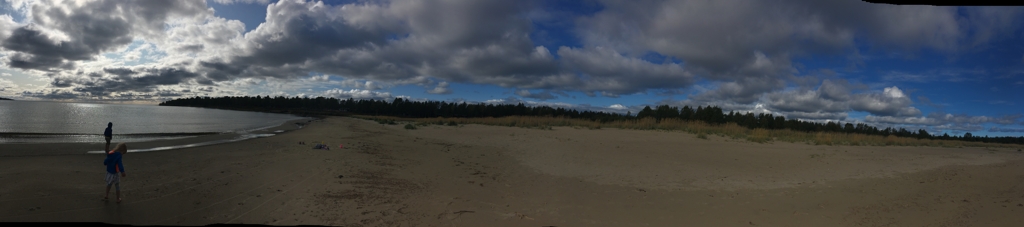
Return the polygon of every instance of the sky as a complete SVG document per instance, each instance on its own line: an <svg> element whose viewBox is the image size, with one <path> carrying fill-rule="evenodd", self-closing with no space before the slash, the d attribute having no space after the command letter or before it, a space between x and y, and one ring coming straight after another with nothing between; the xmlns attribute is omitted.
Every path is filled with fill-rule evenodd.
<svg viewBox="0 0 1024 227"><path fill-rule="evenodd" d="M153 105L166 100L199 96L249 96L324 97L370 99L540 105L595 111L635 114L646 106L718 106L727 111L762 113L813 122L834 121L925 130L933 134L1007 136L1024 136L1024 8L1017 6L941 6L876 4L862 1L632 0L509 0L279 1L257 0L164 1L55 1L5 0L0 9L0 97L22 100L123 103Z"/></svg>

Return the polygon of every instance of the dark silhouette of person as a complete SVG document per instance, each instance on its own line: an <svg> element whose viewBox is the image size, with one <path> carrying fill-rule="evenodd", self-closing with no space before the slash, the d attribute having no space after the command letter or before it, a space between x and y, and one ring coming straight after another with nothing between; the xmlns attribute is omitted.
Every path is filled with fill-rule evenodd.
<svg viewBox="0 0 1024 227"><path fill-rule="evenodd" d="M108 152L109 152L110 148L110 142L112 138L112 122L108 122L108 125L104 132L105 139L106 141L105 150L103 151Z"/></svg>

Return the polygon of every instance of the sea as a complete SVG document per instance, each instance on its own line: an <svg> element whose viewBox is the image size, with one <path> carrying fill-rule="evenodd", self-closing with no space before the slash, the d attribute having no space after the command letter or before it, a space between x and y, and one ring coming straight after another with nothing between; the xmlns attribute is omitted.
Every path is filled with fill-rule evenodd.
<svg viewBox="0 0 1024 227"><path fill-rule="evenodd" d="M159 140L177 139L207 135L231 133L239 135L233 141L274 135L265 133L252 134L253 131L275 127L292 120L300 120L305 118L294 115L187 107L124 104L80 103L38 101L16 101L0 100L0 144L29 143L105 143L103 134L108 124L112 123L113 139L111 143L120 142L141 142ZM186 147L191 145L182 144Z"/></svg>

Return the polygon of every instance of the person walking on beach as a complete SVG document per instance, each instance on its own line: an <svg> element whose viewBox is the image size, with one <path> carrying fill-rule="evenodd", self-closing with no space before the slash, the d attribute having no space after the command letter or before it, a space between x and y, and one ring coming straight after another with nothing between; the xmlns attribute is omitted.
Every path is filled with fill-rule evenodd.
<svg viewBox="0 0 1024 227"><path fill-rule="evenodd" d="M112 138L112 122L108 122L108 125L104 132L104 134L106 142L105 149L104 151L110 151L110 142Z"/></svg>
<svg viewBox="0 0 1024 227"><path fill-rule="evenodd" d="M122 200L119 183L121 177L126 177L125 170L122 160L123 154L127 153L127 149L125 143L118 143L114 150L109 151L104 163L106 166L107 173L105 178L106 186L106 191L104 201L108 200L109 192L113 185L116 189L117 201L119 204ZM117 176L119 172L121 176Z"/></svg>

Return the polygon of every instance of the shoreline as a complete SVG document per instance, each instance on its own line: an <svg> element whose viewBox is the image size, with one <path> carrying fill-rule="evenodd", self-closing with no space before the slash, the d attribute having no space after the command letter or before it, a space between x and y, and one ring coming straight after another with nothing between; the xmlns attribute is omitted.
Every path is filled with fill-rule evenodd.
<svg viewBox="0 0 1024 227"><path fill-rule="evenodd" d="M243 133L234 132L216 133L206 133L196 136L188 136L181 138L161 139L137 142L130 142L128 152L132 153L139 152L164 151L221 144L238 142L258 138L280 135L301 129L310 122L323 119L312 117L302 117L304 118L286 121L279 125L247 130ZM0 152L0 157L38 156L57 155L92 154L101 154L106 141L99 140L95 142L36 143L0 143L3 152ZM111 143L112 147L121 142L112 139Z"/></svg>

